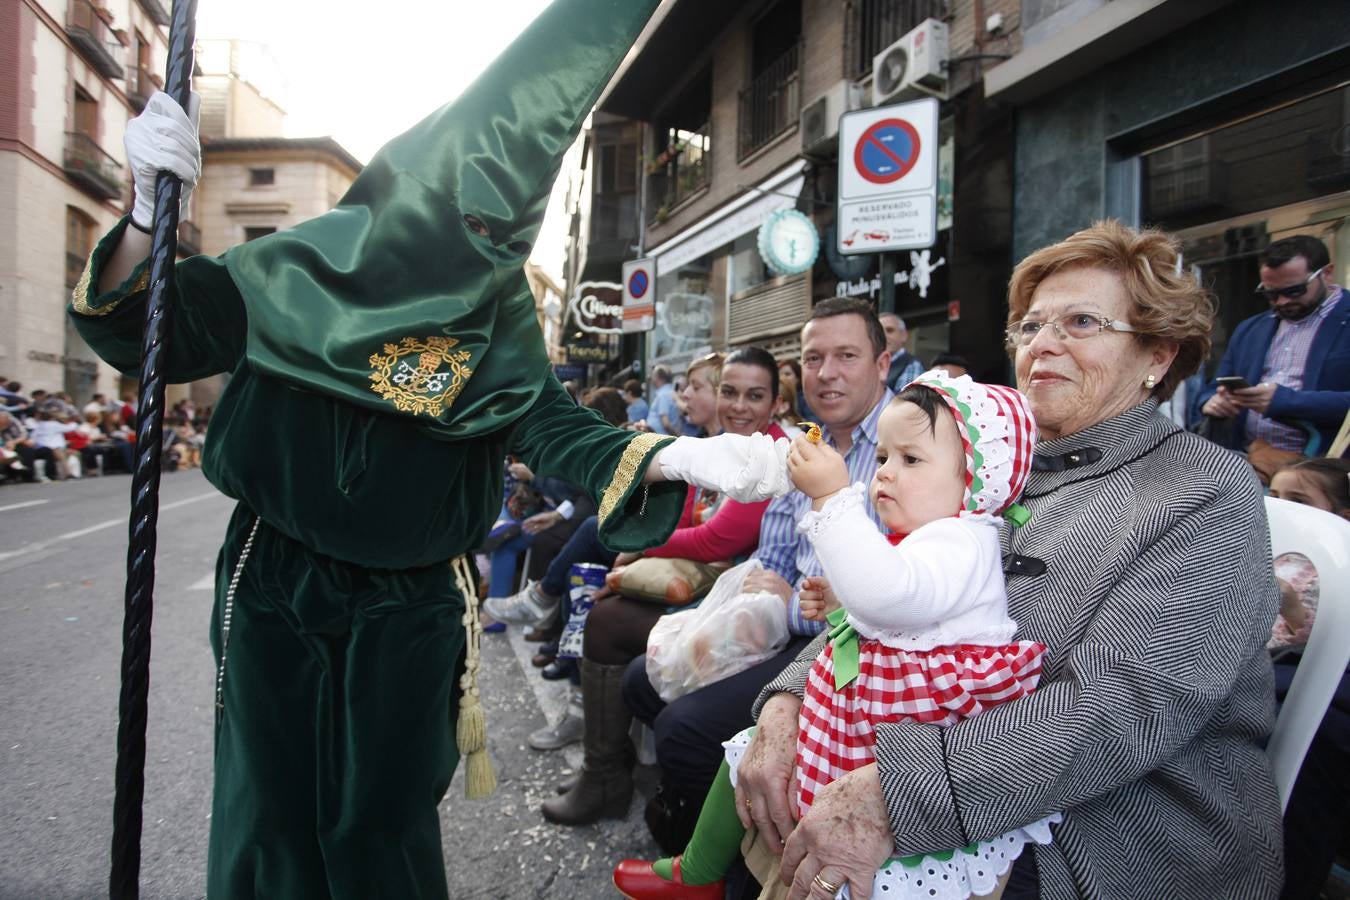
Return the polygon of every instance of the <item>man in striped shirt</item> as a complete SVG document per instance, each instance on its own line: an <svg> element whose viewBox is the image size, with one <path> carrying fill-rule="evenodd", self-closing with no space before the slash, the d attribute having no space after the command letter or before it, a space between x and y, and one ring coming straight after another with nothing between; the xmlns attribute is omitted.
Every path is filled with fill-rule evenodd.
<svg viewBox="0 0 1350 900"><path fill-rule="evenodd" d="M721 742L752 724L751 706L760 690L783 670L824 626L801 617L798 595L806 578L823 574L809 541L796 532L797 521L812 503L807 496L796 490L771 502L761 522L759 547L753 555L765 568L746 579L745 590L770 592L783 599L791 637L786 648L770 660L665 704L646 680L645 656L637 657L624 676L624 700L638 719L653 727L663 782L656 798L649 804L646 819L663 848L673 853L683 848L694 818L723 757ZM877 420L893 394L884 384L890 362L882 326L871 306L864 301L836 298L817 304L802 331L802 368L806 398L823 427L824 439L844 457L851 480L869 484L877 466ZM685 823L680 809L692 809ZM880 526L874 509L868 512Z"/></svg>

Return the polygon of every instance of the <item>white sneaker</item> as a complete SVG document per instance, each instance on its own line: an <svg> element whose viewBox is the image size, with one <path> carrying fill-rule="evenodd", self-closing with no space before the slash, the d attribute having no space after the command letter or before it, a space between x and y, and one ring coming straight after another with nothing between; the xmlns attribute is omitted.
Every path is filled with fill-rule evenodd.
<svg viewBox="0 0 1350 900"><path fill-rule="evenodd" d="M559 610L558 601L547 598L537 590L537 583L531 581L525 589L506 597L490 597L484 600L483 608L493 619L510 624L538 627L546 627L552 624L558 616Z"/></svg>
<svg viewBox="0 0 1350 900"><path fill-rule="evenodd" d="M542 751L551 751L579 742L583 739L585 729L583 716L580 710L570 706L561 720L555 725L547 725L535 731L528 736L527 743L534 749Z"/></svg>

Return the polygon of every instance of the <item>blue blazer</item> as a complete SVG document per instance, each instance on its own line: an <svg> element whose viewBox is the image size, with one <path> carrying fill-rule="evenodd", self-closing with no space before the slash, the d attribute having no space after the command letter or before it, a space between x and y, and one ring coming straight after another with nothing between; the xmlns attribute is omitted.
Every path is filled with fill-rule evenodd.
<svg viewBox="0 0 1350 900"><path fill-rule="evenodd" d="M1266 413L1268 417L1305 425L1316 432L1317 438L1306 450L1311 456L1324 454L1336 435L1350 407L1350 296L1343 288L1336 306L1319 328L1311 346L1305 368L1302 390L1296 391L1284 386L1277 387ZM1252 385L1260 383L1267 353L1279 323L1278 317L1271 311L1244 320L1235 329L1215 376L1241 375ZM1249 441L1246 436L1247 410L1241 410L1232 431L1232 449L1243 449ZM1217 381L1209 381L1198 400L1202 405L1217 391Z"/></svg>

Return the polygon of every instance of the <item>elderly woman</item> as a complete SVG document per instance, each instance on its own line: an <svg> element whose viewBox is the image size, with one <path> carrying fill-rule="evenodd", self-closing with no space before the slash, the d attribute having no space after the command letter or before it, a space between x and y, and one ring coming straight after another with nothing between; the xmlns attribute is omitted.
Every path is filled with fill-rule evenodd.
<svg viewBox="0 0 1350 900"><path fill-rule="evenodd" d="M1213 312L1203 289L1177 267L1177 247L1165 235L1105 221L1031 255L1016 268L1010 285L1008 336L1019 386L1029 397L1043 438L1023 497L1030 523L1003 535L1010 613L1020 626L1018 636L1049 645L1039 692L949 728L904 724L877 727L875 764L854 770L825 789L801 821L793 823L788 798L800 700L815 644L766 688L757 705L758 730L738 773L738 809L758 831L750 865L765 885L780 876L790 898L831 896L847 881L855 898L868 897L877 868L891 853L914 854L965 846L1061 811L1052 844L1022 854L1005 897L1274 897L1281 883L1281 812L1261 742L1273 724L1271 668L1264 647L1278 604L1259 484L1239 458L1177 428L1155 410L1207 356Z"/></svg>

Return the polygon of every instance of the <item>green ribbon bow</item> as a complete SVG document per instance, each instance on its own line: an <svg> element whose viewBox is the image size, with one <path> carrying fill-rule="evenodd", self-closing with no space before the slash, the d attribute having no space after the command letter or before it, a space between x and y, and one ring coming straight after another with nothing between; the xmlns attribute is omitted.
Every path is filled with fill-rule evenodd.
<svg viewBox="0 0 1350 900"><path fill-rule="evenodd" d="M829 637L832 648L834 687L836 691L841 690L858 678L860 669L858 639L857 633L847 621L847 611L841 607L827 614L827 621L830 627Z"/></svg>

